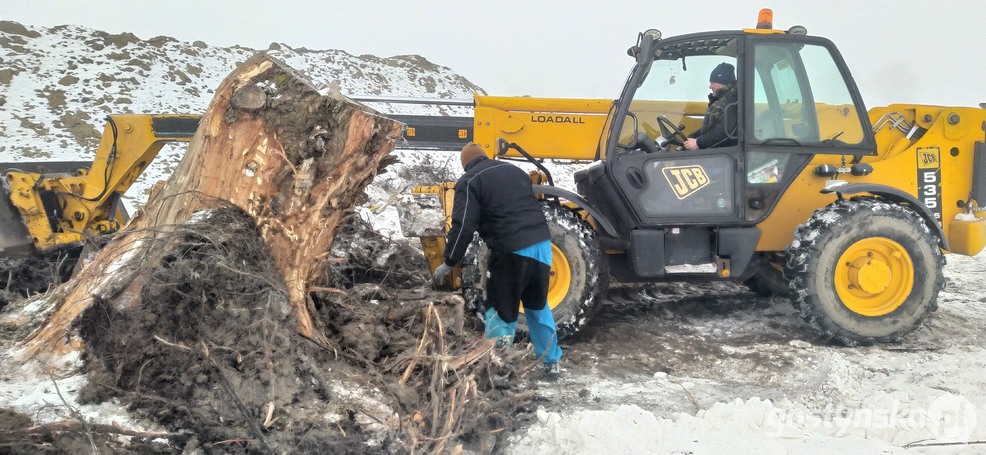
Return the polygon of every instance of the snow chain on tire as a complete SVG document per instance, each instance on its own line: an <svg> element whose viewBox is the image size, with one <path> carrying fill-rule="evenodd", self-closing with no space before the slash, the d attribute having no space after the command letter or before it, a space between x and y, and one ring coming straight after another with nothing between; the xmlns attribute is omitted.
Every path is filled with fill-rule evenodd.
<svg viewBox="0 0 986 455"><path fill-rule="evenodd" d="M785 274L791 281L792 296L801 316L827 339L850 346L895 341L918 328L929 313L937 309L937 297L944 285L943 268L946 260L939 247L939 240L919 214L904 206L870 198L839 199L826 208L817 210L807 222L798 227L788 251L788 261Z"/></svg>
<svg viewBox="0 0 986 455"><path fill-rule="evenodd" d="M551 234L553 258L552 274L557 274L559 269L564 270L559 259L559 254L564 255L563 259L568 271L568 277L553 276L548 305L552 307L559 339L569 338L592 317L598 305L603 299L608 285L609 275L608 263L592 227L582 220L571 210L549 201L542 201L542 206ZM488 278L488 266L489 250L485 243L476 234L462 261L462 290L467 311L475 314L482 320L486 297L486 285ZM518 337L528 333L523 312L518 321ZM568 292L558 299L560 289L555 288L569 282ZM552 301L552 294L557 297Z"/></svg>

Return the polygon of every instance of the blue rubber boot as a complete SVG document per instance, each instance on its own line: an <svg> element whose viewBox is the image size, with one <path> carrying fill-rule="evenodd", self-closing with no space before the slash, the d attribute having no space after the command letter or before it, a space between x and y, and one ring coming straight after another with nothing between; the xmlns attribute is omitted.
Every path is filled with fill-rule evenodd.
<svg viewBox="0 0 986 455"><path fill-rule="evenodd" d="M494 308L489 308L485 314L485 329L484 334L486 339L496 339L496 347L504 347L511 346L514 340L517 322L507 323L499 317Z"/></svg>
<svg viewBox="0 0 986 455"><path fill-rule="evenodd" d="M562 351L557 342L557 335L553 315L547 304L542 310L533 310L525 309L524 312L535 354L546 366L557 364L562 356Z"/></svg>

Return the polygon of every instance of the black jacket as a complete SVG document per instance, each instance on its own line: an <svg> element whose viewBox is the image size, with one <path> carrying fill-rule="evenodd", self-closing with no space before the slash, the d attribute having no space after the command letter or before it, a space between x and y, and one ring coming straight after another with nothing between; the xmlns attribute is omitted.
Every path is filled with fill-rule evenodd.
<svg viewBox="0 0 986 455"><path fill-rule="evenodd" d="M736 135L737 113L736 105L737 97L735 82L726 87L719 90L715 93L709 95L709 105L701 128L688 136L695 139L700 149L737 145ZM732 133L732 138L727 132Z"/></svg>
<svg viewBox="0 0 986 455"><path fill-rule="evenodd" d="M512 252L551 238L542 209L534 195L529 175L518 167L503 161L497 161L481 156L469 163L464 174L456 183L452 214L452 222L444 254L446 264L453 266L461 260L476 230L491 249L502 252Z"/></svg>

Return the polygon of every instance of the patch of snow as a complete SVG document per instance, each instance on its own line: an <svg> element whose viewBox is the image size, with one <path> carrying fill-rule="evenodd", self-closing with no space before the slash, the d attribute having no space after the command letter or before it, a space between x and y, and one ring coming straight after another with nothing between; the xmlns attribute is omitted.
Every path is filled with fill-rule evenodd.
<svg viewBox="0 0 986 455"><path fill-rule="evenodd" d="M973 222L981 220L981 219L977 217L975 213L970 212L968 213L960 213L956 214L954 220L957 221Z"/></svg>
<svg viewBox="0 0 986 455"><path fill-rule="evenodd" d="M203 222L209 219L212 215L213 209L205 209L197 211L190 216L186 221L186 223L196 223Z"/></svg>
<svg viewBox="0 0 986 455"><path fill-rule="evenodd" d="M358 424L380 431L389 431L399 426L399 417L395 411L376 397L382 396L379 390L367 390L355 384L335 381L329 383L333 394L339 402L340 410L336 415L327 415L326 417L331 423L346 418L345 408L361 410L355 417Z"/></svg>
<svg viewBox="0 0 986 455"><path fill-rule="evenodd" d="M62 420L74 420L73 407L83 417L100 423L113 424L126 428L140 431L157 430L134 422L124 407L116 399L95 405L91 404L81 405L77 402L78 390L88 381L80 370L82 363L77 352L46 360L46 367L33 361L17 369L10 367L19 363L8 361L11 355L16 355L12 350L0 354L0 358L7 367L0 367L0 408L8 408L30 416L37 423L44 423Z"/></svg>
<svg viewBox="0 0 986 455"><path fill-rule="evenodd" d="M915 406L887 394L882 394L864 406L853 408L830 404L822 409L813 409L786 401L779 405L756 397L719 402L694 414L683 412L675 413L668 419L633 404L621 404L610 410L579 410L563 414L538 409L538 421L519 436L512 436L507 454L537 453L546 455L576 453L667 454L689 453L702 454L787 454L799 451L815 454L873 453L915 453L902 448L908 443L921 442L953 443L970 441L977 424L976 407L965 397L939 392L930 402ZM934 453L973 453L961 448L956 451L938 451Z"/></svg>
<svg viewBox="0 0 986 455"><path fill-rule="evenodd" d="M812 454L879 453L903 453L902 451L881 440L847 439L825 430L815 431L809 426L785 427L772 420L773 416L782 415L783 411L773 406L770 401L752 398L745 401L737 399L728 403L718 403L694 415L679 413L672 418L662 418L636 405L620 405L612 411L577 411L563 416L550 412L536 424L509 449L508 454L618 453L623 454L676 454L683 453L706 454L787 454L808 449ZM768 438L762 437L766 433L786 430L790 431Z"/></svg>
<svg viewBox="0 0 986 455"><path fill-rule="evenodd" d="M707 263L705 264L693 264L669 265L665 267L665 272L670 274L683 273L715 273L717 270L717 266L713 263Z"/></svg>
<svg viewBox="0 0 986 455"><path fill-rule="evenodd" d="M833 191L840 187L845 186L849 183L843 180L826 180L823 190L831 190Z"/></svg>

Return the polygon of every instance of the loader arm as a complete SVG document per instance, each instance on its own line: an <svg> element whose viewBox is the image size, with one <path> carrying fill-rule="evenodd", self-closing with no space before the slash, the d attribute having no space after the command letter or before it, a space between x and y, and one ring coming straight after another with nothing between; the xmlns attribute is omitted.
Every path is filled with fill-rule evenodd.
<svg viewBox="0 0 986 455"><path fill-rule="evenodd" d="M61 163L52 166L9 163L0 166L4 173L5 200L0 206L0 219L5 234L0 237L0 256L32 249L42 253L79 242L88 236L111 233L119 229L121 223L115 217L114 205L139 177L167 142L189 142L194 134L201 116L193 115L112 115L107 117L107 122L94 159L91 163Z"/></svg>

